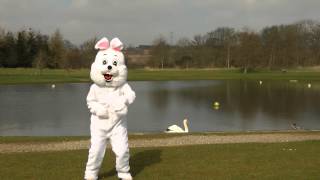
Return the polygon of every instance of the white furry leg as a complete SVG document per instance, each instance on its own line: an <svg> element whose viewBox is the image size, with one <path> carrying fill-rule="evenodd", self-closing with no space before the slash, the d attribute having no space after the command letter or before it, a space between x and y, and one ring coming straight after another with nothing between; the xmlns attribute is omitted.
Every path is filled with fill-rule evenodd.
<svg viewBox="0 0 320 180"><path fill-rule="evenodd" d="M112 134L110 138L110 142L112 147L112 149L116 156L116 169L118 173L118 177L121 179L126 179L131 180L132 178L130 173L129 172L130 168L129 163L129 157L130 157L129 153L128 138L127 131L125 123L121 122L116 125L112 131Z"/></svg>
<svg viewBox="0 0 320 180"><path fill-rule="evenodd" d="M98 173L105 154L106 144L107 136L107 132L99 128L94 130L92 126L96 126L95 125L93 122L91 125L91 144L89 152L87 164L86 163L85 177L83 178L87 179L94 180L98 179Z"/></svg>

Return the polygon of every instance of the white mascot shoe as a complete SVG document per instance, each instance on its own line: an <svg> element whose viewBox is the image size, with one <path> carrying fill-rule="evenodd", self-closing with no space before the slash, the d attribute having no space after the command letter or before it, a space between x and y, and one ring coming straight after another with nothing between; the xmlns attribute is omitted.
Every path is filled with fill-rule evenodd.
<svg viewBox="0 0 320 180"><path fill-rule="evenodd" d="M96 180L98 177L99 170L104 157L107 140L109 140L116 157L116 169L118 173L118 177L121 179L131 180L132 178L129 172L129 153L126 115L128 110L128 106L135 100L135 93L126 81L127 77L127 69L125 65L123 52L122 54L123 43L117 38L111 39L110 45L107 38L102 38L94 47L99 50L91 67L90 77L94 83L91 86L87 98L87 104L91 114L91 123L90 127L91 137L91 144L85 172L85 179Z"/></svg>

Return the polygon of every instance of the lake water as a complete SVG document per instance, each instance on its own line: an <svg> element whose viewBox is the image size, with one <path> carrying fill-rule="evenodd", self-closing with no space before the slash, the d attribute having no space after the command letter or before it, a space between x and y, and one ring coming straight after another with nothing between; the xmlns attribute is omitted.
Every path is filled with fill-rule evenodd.
<svg viewBox="0 0 320 180"><path fill-rule="evenodd" d="M275 130L284 130L291 129L291 124L295 123L302 128L316 130L320 129L320 81L311 82L312 86L308 89L307 82L265 81L261 84L257 81L227 80L215 80L211 81L141 81L129 83L136 92L137 98L133 105L129 107L128 120L128 126L129 132L161 132L174 123L182 127L182 121L186 116L189 120L189 124L191 132L222 131ZM55 88L51 88L51 84L31 85L0 85L0 136L47 136L56 135L60 136L67 135L89 135L90 114L86 106L86 97L90 84L73 83L69 84L56 84ZM219 109L212 108L214 100L220 103Z"/></svg>

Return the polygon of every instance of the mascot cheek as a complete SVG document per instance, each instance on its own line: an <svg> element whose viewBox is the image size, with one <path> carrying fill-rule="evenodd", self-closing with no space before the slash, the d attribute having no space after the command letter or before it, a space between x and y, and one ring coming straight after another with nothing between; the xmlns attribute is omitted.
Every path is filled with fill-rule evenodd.
<svg viewBox="0 0 320 180"><path fill-rule="evenodd" d="M99 67L95 62L93 63L92 63L91 67L90 76L91 78L94 82L95 83L102 86L105 85L105 80L99 69Z"/></svg>
<svg viewBox="0 0 320 180"><path fill-rule="evenodd" d="M122 78L126 78L127 76L127 69L125 65L122 65L118 67L119 74Z"/></svg>

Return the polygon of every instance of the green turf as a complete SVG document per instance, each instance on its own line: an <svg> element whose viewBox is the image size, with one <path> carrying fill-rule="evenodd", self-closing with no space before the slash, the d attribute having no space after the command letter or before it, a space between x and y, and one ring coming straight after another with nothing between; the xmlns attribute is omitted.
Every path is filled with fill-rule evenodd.
<svg viewBox="0 0 320 180"><path fill-rule="evenodd" d="M222 144L224 145L206 145L175 147L157 148L132 148L130 162L133 176L138 180L193 180L232 179L236 180L247 179L316 179L320 177L319 165L320 167L320 158L319 154L320 146L320 141L306 141L304 142L276 143ZM6 180L36 179L57 180L73 180L82 179L87 157L87 150L81 150L77 151L26 153L0 154L0 163L2 167L0 169L1 179ZM108 148L100 173L101 179L117 179L114 167L114 156Z"/></svg>
<svg viewBox="0 0 320 180"><path fill-rule="evenodd" d="M89 82L89 71L85 69L73 70L65 71L67 70L57 69L45 69L40 71L40 70L28 68L16 68L12 69L6 68L1 68L0 71L0 84L16 84L37 83L55 83L76 82Z"/></svg>
<svg viewBox="0 0 320 180"><path fill-rule="evenodd" d="M292 79L301 80L320 80L320 71L307 69L301 70L289 70L285 73L278 71L271 71L261 70L245 74L238 69L188 69L190 70L173 69L157 70L135 69L133 70L129 70L128 79L133 81L148 80L203 80L226 79L235 79L272 80L288 80ZM44 70L21 68L12 69L4 68L0 68L0 84L14 84L37 83L54 83L77 82L90 82L89 73L89 69L70 70L68 71L60 69L44 69Z"/></svg>

